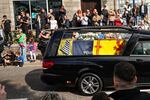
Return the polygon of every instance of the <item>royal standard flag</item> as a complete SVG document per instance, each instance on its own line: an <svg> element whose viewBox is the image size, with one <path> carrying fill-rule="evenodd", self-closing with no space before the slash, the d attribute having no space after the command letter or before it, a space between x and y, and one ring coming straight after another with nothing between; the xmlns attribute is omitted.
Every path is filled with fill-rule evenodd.
<svg viewBox="0 0 150 100"><path fill-rule="evenodd" d="M124 41L122 40L108 39L104 40L94 40L93 51L93 55L119 55L121 51L124 44Z"/></svg>
<svg viewBox="0 0 150 100"><path fill-rule="evenodd" d="M92 55L93 43L93 41L89 40L84 41L82 40L75 40L77 41L73 41L73 55Z"/></svg>
<svg viewBox="0 0 150 100"><path fill-rule="evenodd" d="M74 40L70 39L62 39L60 43L59 49L58 50L58 54L56 55L72 55L72 41Z"/></svg>

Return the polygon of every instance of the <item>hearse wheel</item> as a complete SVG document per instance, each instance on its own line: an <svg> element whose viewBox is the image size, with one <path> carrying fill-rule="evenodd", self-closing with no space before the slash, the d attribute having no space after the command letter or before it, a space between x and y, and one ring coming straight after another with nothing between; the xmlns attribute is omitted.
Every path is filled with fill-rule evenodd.
<svg viewBox="0 0 150 100"><path fill-rule="evenodd" d="M86 73L82 75L81 76L78 81L78 85L79 89L83 95L92 95L102 90L103 84L103 83L100 77L97 75L93 73Z"/></svg>

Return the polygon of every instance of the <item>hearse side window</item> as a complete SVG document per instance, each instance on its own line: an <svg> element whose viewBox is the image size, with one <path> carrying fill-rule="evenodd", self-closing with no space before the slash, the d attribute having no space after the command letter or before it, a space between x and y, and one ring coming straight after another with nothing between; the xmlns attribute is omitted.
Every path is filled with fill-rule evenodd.
<svg viewBox="0 0 150 100"><path fill-rule="evenodd" d="M143 50L145 55L150 55L150 42L144 42L143 45Z"/></svg>
<svg viewBox="0 0 150 100"><path fill-rule="evenodd" d="M138 42L140 43L137 43L136 47L134 48L136 49L134 49L132 54L137 55L141 55L139 54L143 55L143 50L142 43Z"/></svg>
<svg viewBox="0 0 150 100"><path fill-rule="evenodd" d="M139 42L135 48L132 54L133 55L150 55L150 41L145 41L143 42Z"/></svg>
<svg viewBox="0 0 150 100"><path fill-rule="evenodd" d="M131 36L127 33L123 33L101 32L88 32L75 31L71 32L66 32L62 38L60 42L60 44L57 52L57 56L74 56L91 55L121 55L122 49Z"/></svg>

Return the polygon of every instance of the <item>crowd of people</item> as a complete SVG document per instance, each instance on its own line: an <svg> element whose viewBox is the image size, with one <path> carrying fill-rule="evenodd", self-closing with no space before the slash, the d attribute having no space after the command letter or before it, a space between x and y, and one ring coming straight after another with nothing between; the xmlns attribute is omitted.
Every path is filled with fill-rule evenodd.
<svg viewBox="0 0 150 100"><path fill-rule="evenodd" d="M140 5L135 4L133 8L131 8L131 6L127 0L124 6L123 12L122 13L120 9L115 10L111 9L108 10L106 5L103 6L100 12L97 12L100 10L94 9L91 11L88 9L85 11L80 10L80 9L74 14L72 19L70 20L68 19L66 10L64 6L62 5L57 13L53 11L52 7L47 14L45 10L46 9L42 8L41 8L37 14L36 12L36 16L33 25L35 30L35 34L34 31L30 29L31 23L30 25L31 18L29 13L24 11L20 11L16 18L16 32L15 36L14 36L12 36L11 20L9 20L5 14L3 17L2 24L1 26L4 32L5 36L5 40L4 45L7 46L11 46L15 37L19 45L20 49L21 56L23 57L23 62L27 61L26 53L27 53L31 56L29 57L31 61L35 61L36 59L36 55L35 53L38 47L41 51L42 55L44 55L45 47L43 47L47 44L48 40L53 32L59 28L79 27L86 26L135 26L141 29L150 29L150 21L148 17L148 11L147 7L144 3L144 0L140 0L142 1ZM42 31L46 29L51 29L51 31L50 32L44 31Z"/></svg>
<svg viewBox="0 0 150 100"><path fill-rule="evenodd" d="M85 11L80 10L82 9L78 9L73 16L73 18L72 19L68 19L66 10L64 6L62 5L59 10L60 11L55 11L51 8L50 7L48 14L43 7L36 13L36 16L33 23L33 26L36 30L36 38L39 35L41 30L46 28L44 27L47 26L49 27L47 28L54 30L60 28L78 27L87 26L115 26L137 26L143 29L148 29L150 25L150 20L148 17L148 8L146 4L145 6L144 0L141 0L141 5L139 5L135 3L133 7L131 7L131 5L128 0L126 0L126 2L123 9L116 9L118 10L108 9L109 8L105 5L104 4L101 10L97 9L90 10L88 9ZM17 17L17 27L21 27L23 31L23 33L28 33L28 31L30 27L30 18L31 18L28 12L21 11L19 15Z"/></svg>
<svg viewBox="0 0 150 100"><path fill-rule="evenodd" d="M86 13L81 10L78 10L75 14L72 21L74 23L71 25L79 27L82 26L114 26L135 26L139 27L143 29L148 29L148 28L150 25L150 20L148 18L148 11L147 7L144 3L144 0L142 0L142 4L138 6L139 5L135 4L134 5L133 9L127 0L125 5L124 6L124 10L123 8L122 13L120 9L115 10L117 11L111 10L113 9L108 10L106 5L104 5L101 11L101 14L98 13L97 9L95 9L91 12L87 9Z"/></svg>

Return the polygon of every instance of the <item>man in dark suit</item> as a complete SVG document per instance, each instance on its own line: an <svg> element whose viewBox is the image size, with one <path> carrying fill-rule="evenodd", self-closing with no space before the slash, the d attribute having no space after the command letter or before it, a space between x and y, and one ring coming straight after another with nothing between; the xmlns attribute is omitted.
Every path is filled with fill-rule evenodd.
<svg viewBox="0 0 150 100"><path fill-rule="evenodd" d="M140 6L139 13L141 17L142 21L144 18L147 14L148 13L148 9L146 5L144 4L144 0L141 1L142 4Z"/></svg>
<svg viewBox="0 0 150 100"><path fill-rule="evenodd" d="M70 22L67 16L66 15L64 16L63 17L61 24L62 28L69 28L70 26Z"/></svg>
<svg viewBox="0 0 150 100"><path fill-rule="evenodd" d="M5 43L3 44L8 45L8 43L12 43L13 38L11 32L11 19L10 21L7 17L7 15L3 15L2 26L3 31L5 35L4 34L5 38Z"/></svg>
<svg viewBox="0 0 150 100"><path fill-rule="evenodd" d="M108 18L108 10L106 9L106 5L104 5L102 11L101 12L103 16L102 22L104 26L107 26Z"/></svg>

